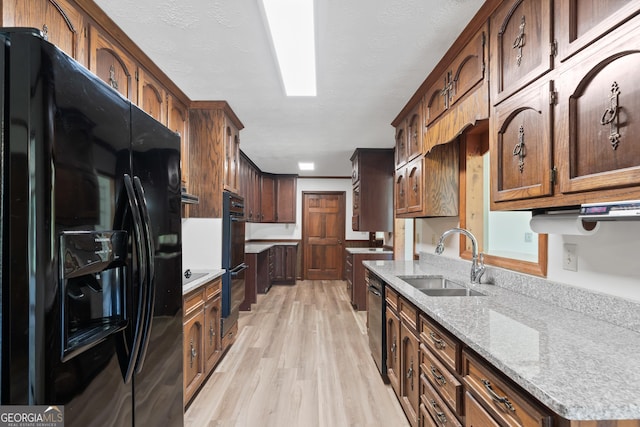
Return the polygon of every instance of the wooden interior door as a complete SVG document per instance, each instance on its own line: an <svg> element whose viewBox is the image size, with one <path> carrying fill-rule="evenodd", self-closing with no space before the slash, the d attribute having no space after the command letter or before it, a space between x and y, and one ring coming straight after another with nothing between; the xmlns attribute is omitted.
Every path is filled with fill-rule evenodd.
<svg viewBox="0 0 640 427"><path fill-rule="evenodd" d="M303 243L304 270L303 277L307 280L341 280L343 276L343 262L345 227L345 192L303 192L303 229L302 233Z"/></svg>

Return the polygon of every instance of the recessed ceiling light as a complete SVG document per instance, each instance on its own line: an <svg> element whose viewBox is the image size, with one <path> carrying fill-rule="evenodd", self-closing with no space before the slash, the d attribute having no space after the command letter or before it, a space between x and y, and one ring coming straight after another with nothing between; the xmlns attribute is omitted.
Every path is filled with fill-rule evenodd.
<svg viewBox="0 0 640 427"><path fill-rule="evenodd" d="M314 163L312 162L299 162L298 165L299 165L299 169L303 171L307 171L314 170Z"/></svg>
<svg viewBox="0 0 640 427"><path fill-rule="evenodd" d="M314 7L314 0L262 0L281 75L287 96L316 96L315 42Z"/></svg>

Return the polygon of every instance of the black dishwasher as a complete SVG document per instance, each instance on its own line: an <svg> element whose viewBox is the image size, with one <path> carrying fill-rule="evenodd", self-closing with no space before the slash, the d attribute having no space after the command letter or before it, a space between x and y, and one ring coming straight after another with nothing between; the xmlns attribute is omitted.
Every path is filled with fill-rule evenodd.
<svg viewBox="0 0 640 427"><path fill-rule="evenodd" d="M386 305L384 287L384 282L368 270L365 276L367 284L367 308L368 306L367 314L368 336L371 353L379 371L384 381L388 382L386 362L386 324L385 317Z"/></svg>

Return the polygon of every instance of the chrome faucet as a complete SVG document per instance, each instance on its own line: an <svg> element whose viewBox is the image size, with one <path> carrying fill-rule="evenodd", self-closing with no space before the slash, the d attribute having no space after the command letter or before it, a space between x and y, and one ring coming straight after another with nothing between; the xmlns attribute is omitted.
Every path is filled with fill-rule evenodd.
<svg viewBox="0 0 640 427"><path fill-rule="evenodd" d="M439 255L444 252L444 243L445 238L454 233L459 233L464 235L472 241L472 265L470 275L471 284L479 284L481 278L485 271L484 258L483 254L478 252L478 244L474 235L468 230L460 228L453 228L444 232L440 238L435 250L435 253Z"/></svg>

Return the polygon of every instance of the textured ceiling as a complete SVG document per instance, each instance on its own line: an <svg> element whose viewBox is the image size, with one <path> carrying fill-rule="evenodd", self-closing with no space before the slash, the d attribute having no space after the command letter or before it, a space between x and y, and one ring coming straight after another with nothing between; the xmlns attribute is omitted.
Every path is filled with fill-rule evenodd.
<svg viewBox="0 0 640 427"><path fill-rule="evenodd" d="M260 0L94 0L163 71L193 100L226 100L246 127L241 132L241 148L263 171L278 173L298 173L302 176L351 176L350 157L356 147L393 148L394 131L390 124L482 4L482 0L315 0L318 97L289 98L285 96ZM298 172L297 161L313 161L317 165L314 172Z"/></svg>

